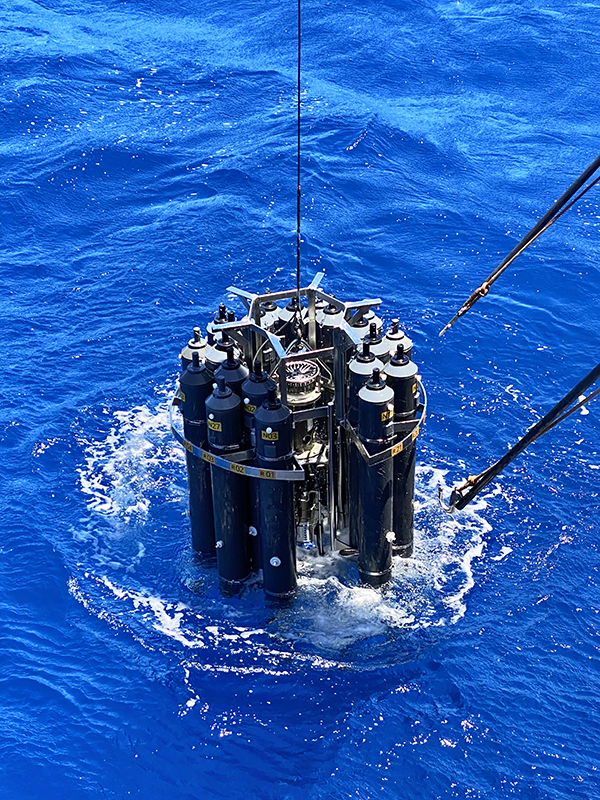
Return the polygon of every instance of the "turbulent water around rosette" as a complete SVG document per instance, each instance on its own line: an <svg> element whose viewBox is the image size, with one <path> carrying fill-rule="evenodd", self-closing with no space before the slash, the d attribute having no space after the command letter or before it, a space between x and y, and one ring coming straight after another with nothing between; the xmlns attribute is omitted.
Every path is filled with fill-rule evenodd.
<svg viewBox="0 0 600 800"><path fill-rule="evenodd" d="M172 647L204 647L204 636L212 644L211 657L217 662L230 663L232 642L247 643L235 656L243 672L245 658L266 655L263 638L288 648L270 655L275 658L326 659L332 664L375 670L382 660L398 657L398 635L435 626L453 625L466 612L465 596L473 584L472 559L481 557L489 524L476 512L486 505L482 502L459 520L444 513L437 502L437 486L447 488L441 470L425 467L418 469L417 488L415 557L406 562L396 559L392 588L384 594L361 587L355 567L338 556L317 557L301 553L299 600L277 613L264 602L260 586L251 584L242 596L242 602L227 603L218 594L216 569L199 568L186 547L186 584L192 592L188 607L177 598L160 596L161 582L155 588L133 580L146 553L148 518L155 515L150 508L160 486L160 503L174 503L181 514L187 500L182 455L174 451L164 402L155 409L141 408L115 413L110 432L103 441L89 443L85 451L85 466L79 469L82 493L89 495L88 519L80 521L73 534L85 555L86 570L71 582L71 591L96 614L120 619L139 631L148 624L150 637L158 631L172 640ZM263 668L268 672L276 666L268 659ZM117 573L112 580L105 576L106 568ZM129 580L118 582L119 571ZM409 636L404 645L411 648ZM193 661L193 652L185 658Z"/></svg>
<svg viewBox="0 0 600 800"><path fill-rule="evenodd" d="M7 2L0 46L2 282L1 528L0 794L9 798L287 798L597 797L600 727L594 709L600 692L597 516L600 491L600 428L594 404L539 441L469 509L450 518L437 505L437 491L484 469L596 363L600 346L597 255L600 206L594 190L543 237L441 341L437 333L463 300L598 151L596 11L592 4L522 1L505 8L484 2L319 4L304 0L302 267L305 282L323 268L325 288L343 298L382 297L386 322L397 315L415 343L414 353L429 394L430 413L418 446L415 558L395 565L393 585L385 595L359 587L354 565L335 557L301 559L299 597L289 609L271 607L255 584L234 599L220 597L214 567L197 563L191 553L183 455L169 434L166 408L176 382L177 354L196 324L205 324L232 283L250 290L287 288L295 280L295 8L290 4L190 0L172 8L151 0Z"/></svg>

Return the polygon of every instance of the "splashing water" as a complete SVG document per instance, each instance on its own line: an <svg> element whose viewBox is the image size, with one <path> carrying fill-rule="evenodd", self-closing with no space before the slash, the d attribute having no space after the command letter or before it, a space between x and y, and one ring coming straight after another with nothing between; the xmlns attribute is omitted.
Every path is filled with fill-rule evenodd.
<svg viewBox="0 0 600 800"><path fill-rule="evenodd" d="M246 670L248 648L253 649L252 669L270 672L281 668L281 657L322 665L345 664L356 659L355 649L367 643L385 648L386 642L412 632L455 624L465 613L468 593L474 584L473 561L483 555L485 536L492 528L481 516L486 501L480 501L458 516L448 516L437 504L437 487L441 484L447 489L444 470L423 466L416 469L415 546L412 559L395 559L391 585L385 593L360 585L355 564L335 553L320 557L300 552L298 564L299 582L298 596L292 607L276 610L264 599L258 579L249 582L236 602L220 598L215 567L196 565L189 545L183 547L186 562L181 565L184 597L166 598L159 593L160 575L148 574L144 586L115 579L109 571L123 568L131 574L147 552L158 545L151 530L155 505L164 502L163 491L185 511L186 503L184 455L173 447L168 424L167 401L153 410L140 407L114 413L114 423L104 440L89 443L85 452L85 464L79 471L82 492L90 497L87 528L94 527L96 537L98 518L111 524L101 547L96 540L94 560L101 572L86 569L71 585L72 594L94 614L131 630L147 646L158 639L169 644L187 664L204 651L211 653L210 665ZM128 532L136 535L138 552L127 551ZM184 543L190 534L181 530ZM80 531L78 538L85 541L86 534Z"/></svg>
<svg viewBox="0 0 600 800"><path fill-rule="evenodd" d="M111 517L126 525L137 519L144 520L147 516L150 508L152 492L165 488L164 472L158 468L184 464L183 454L175 447L169 433L168 418L168 402L163 402L154 410L140 406L127 410L113 412L114 422L104 441L90 443L86 450L84 466L78 469L82 493L89 495L89 508L107 518Z"/></svg>

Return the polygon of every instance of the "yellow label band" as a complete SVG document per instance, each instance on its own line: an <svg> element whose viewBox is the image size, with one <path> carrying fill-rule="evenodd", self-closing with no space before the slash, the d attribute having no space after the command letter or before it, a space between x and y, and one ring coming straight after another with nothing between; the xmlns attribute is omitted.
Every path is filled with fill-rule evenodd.
<svg viewBox="0 0 600 800"><path fill-rule="evenodd" d="M381 421L386 421L392 418L394 412L391 410L386 410L381 413Z"/></svg>
<svg viewBox="0 0 600 800"><path fill-rule="evenodd" d="M207 453L203 451L202 456L203 460L207 461L209 463L214 464L215 462L215 456Z"/></svg>
<svg viewBox="0 0 600 800"><path fill-rule="evenodd" d="M412 433L412 439L413 443L414 441L417 437L420 429L416 428L415 429Z"/></svg>
<svg viewBox="0 0 600 800"><path fill-rule="evenodd" d="M251 404L245 404L244 406L245 412L253 414L256 410L256 406Z"/></svg>
<svg viewBox="0 0 600 800"><path fill-rule="evenodd" d="M183 402L185 402L186 399L185 394L183 391L180 391L180 397Z"/></svg>
<svg viewBox="0 0 600 800"><path fill-rule="evenodd" d="M211 420L208 420L208 426L211 430L218 431L222 431L222 425L220 422L216 422Z"/></svg>
<svg viewBox="0 0 600 800"><path fill-rule="evenodd" d="M189 441L184 439L183 441L183 445L186 450L191 453L193 452L193 446Z"/></svg>
<svg viewBox="0 0 600 800"><path fill-rule="evenodd" d="M246 470L244 466L236 463L231 462L233 463L230 463L230 471L238 474L242 474L242 475L246 474Z"/></svg>
<svg viewBox="0 0 600 800"><path fill-rule="evenodd" d="M418 389L418 385L416 381L413 385L412 390L413 394L416 394Z"/></svg>
<svg viewBox="0 0 600 800"><path fill-rule="evenodd" d="M392 457L403 451L403 442L400 442L392 448L391 453Z"/></svg>
<svg viewBox="0 0 600 800"><path fill-rule="evenodd" d="M270 470L259 469L259 476L260 478L264 478L275 479L275 472Z"/></svg>
<svg viewBox="0 0 600 800"><path fill-rule="evenodd" d="M263 440L272 441L277 441L279 438L279 433L278 431L274 431L270 433L265 432L267 431L262 431L261 434Z"/></svg>

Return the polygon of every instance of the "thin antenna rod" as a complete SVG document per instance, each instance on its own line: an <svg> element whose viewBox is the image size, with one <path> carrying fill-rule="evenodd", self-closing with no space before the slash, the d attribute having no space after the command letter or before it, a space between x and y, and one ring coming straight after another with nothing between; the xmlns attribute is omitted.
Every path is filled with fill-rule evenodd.
<svg viewBox="0 0 600 800"><path fill-rule="evenodd" d="M301 130L300 126L301 112L301 5L301 0L298 0L297 6L298 14L298 41L297 64L297 216L296 245L297 275L297 285L298 305L300 301L300 254L301 234L300 230L301 220L301 183L300 168L301 146Z"/></svg>

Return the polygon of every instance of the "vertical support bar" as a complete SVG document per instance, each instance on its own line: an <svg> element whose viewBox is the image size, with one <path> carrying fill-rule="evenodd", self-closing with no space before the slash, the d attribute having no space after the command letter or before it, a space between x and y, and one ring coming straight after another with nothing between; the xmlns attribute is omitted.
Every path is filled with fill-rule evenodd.
<svg viewBox="0 0 600 800"><path fill-rule="evenodd" d="M347 460L345 455L348 444L348 440L346 436L345 430L341 425L337 425L337 449L336 453L337 461L337 518L338 526L340 531L347 526L348 522L345 505L344 478L347 482L348 478L345 467Z"/></svg>
<svg viewBox="0 0 600 800"><path fill-rule="evenodd" d="M252 347L251 362L248 363L248 367L251 373L254 367L254 361L262 343L260 335L254 331L252 333ZM261 327L260 303L256 302L254 306L254 321L257 326Z"/></svg>
<svg viewBox="0 0 600 800"><path fill-rule="evenodd" d="M307 294L308 296L308 329L309 345L312 350L317 349L316 326L315 297L315 290L309 287Z"/></svg>
<svg viewBox="0 0 600 800"><path fill-rule="evenodd" d="M252 367L253 355L256 351L254 344L256 335L252 330L245 329L243 333L243 355L251 371Z"/></svg>
<svg viewBox="0 0 600 800"><path fill-rule="evenodd" d="M334 326L333 331L333 344L334 348L333 365L334 388L335 394L335 420L338 425L345 419L346 410L345 405L345 394L346 390L345 379L345 347L343 347L343 340L344 334L340 328Z"/></svg>
<svg viewBox="0 0 600 800"><path fill-rule="evenodd" d="M328 509L330 532L330 549L332 553L335 547L336 529L337 525L336 502L336 490L335 471L337 463L337 455L335 452L335 446L334 428L335 424L334 405L333 401L328 402L328 461L329 465L328 486Z"/></svg>
<svg viewBox="0 0 600 800"><path fill-rule="evenodd" d="M287 388L286 369L287 359L285 356L280 359L278 367L279 374L279 378L280 398L282 405L287 406Z"/></svg>
<svg viewBox="0 0 600 800"><path fill-rule="evenodd" d="M334 350L333 365L334 389L335 393L334 402L334 414L337 431L336 463L337 467L337 504L336 521L340 529L344 527L346 520L344 510L344 490L345 464L344 450L345 444L345 433L341 425L346 415L346 383L345 379L346 369L346 334L341 328L334 326L332 333Z"/></svg>

